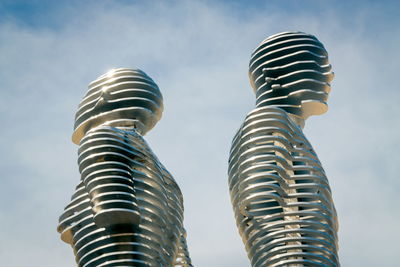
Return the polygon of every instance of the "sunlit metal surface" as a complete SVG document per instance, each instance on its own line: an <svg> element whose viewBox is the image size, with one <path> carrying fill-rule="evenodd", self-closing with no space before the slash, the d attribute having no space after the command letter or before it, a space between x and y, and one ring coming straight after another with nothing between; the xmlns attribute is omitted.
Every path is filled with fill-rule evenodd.
<svg viewBox="0 0 400 267"><path fill-rule="evenodd" d="M78 161L81 180L71 200L60 217L58 229L62 239L73 247L77 263L79 267L110 266L192 266L186 245L186 233L183 227L183 203L182 194L176 182L156 157L142 136L160 119L162 111L162 96L157 86L150 77L140 70L122 69L114 69L92 82L86 95L80 103L76 117L73 141L79 145Z"/></svg>
<svg viewBox="0 0 400 267"><path fill-rule="evenodd" d="M329 184L321 164L314 150L302 132L303 123L309 116L323 114L327 109L327 100L333 75L326 50L314 36L299 32L284 32L267 38L257 47L251 57L249 75L252 86L256 94L256 108L249 113L233 140L229 162L229 188L237 224L248 254L252 266L339 266L337 236L338 224Z"/></svg>
<svg viewBox="0 0 400 267"><path fill-rule="evenodd" d="M186 232L185 232L181 235L180 240L178 247L178 251L177 256L175 260L175 267L193 267L193 265L191 263L191 258L190 258L187 246L186 239Z"/></svg>

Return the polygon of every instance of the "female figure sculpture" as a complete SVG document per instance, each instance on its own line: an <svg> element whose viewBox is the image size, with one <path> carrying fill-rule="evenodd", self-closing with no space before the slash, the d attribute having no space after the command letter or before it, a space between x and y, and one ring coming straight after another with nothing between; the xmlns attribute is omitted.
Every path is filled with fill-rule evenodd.
<svg viewBox="0 0 400 267"><path fill-rule="evenodd" d="M325 48L314 36L300 32L283 32L267 38L256 48L251 57L249 69L249 77L256 96L256 108L249 113L233 140L229 160L229 188L237 224L252 266L339 266L337 251L337 218L327 178L315 152L303 133L304 122L309 116L324 114L327 110L327 100L333 75Z"/></svg>
<svg viewBox="0 0 400 267"><path fill-rule="evenodd" d="M125 69L113 69L92 82L87 93L81 102L76 114L74 131L72 139L75 144L79 144L78 160L81 179L71 200L60 217L58 228L62 239L73 247L78 267L145 266L192 266L186 246L185 231L183 227L183 200L181 191L171 175L158 160L142 136L154 126L161 117L163 106L162 95L154 81L141 70Z"/></svg>

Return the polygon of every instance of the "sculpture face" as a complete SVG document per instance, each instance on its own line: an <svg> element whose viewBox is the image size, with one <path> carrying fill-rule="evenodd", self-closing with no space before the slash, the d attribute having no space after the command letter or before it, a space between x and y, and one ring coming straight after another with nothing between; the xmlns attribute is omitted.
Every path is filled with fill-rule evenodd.
<svg viewBox="0 0 400 267"><path fill-rule="evenodd" d="M301 118L305 119L312 115L319 115L327 112L327 101L330 90L330 84L334 75L331 70L331 66L328 61L328 55L323 45L314 36L300 32L284 32L265 39L255 50L252 55L249 68L249 76L251 84L256 94L257 100L257 106L273 106L282 108L288 112Z"/></svg>
<svg viewBox="0 0 400 267"><path fill-rule="evenodd" d="M158 87L150 77L140 70L122 69L111 70L94 81L90 83L88 92L84 97L79 106L75 118L74 132L72 138L73 142L78 144L87 131L96 126L104 124L116 127L134 127L143 135L155 125L160 118L163 110L162 96Z"/></svg>

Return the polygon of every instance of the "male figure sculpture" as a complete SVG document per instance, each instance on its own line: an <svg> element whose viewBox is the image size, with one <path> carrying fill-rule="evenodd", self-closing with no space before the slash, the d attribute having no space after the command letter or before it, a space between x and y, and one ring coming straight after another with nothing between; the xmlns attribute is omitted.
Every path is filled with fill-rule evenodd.
<svg viewBox="0 0 400 267"><path fill-rule="evenodd" d="M192 266L186 247L185 231L183 227L183 201L181 192L176 182L153 153L142 136L154 126L160 118L163 108L162 96L155 82L141 70L123 69L114 69L92 82L87 93L81 102L76 114L74 131L72 139L75 144L79 144L78 160L81 179L71 200L60 217L58 229L62 239L73 247L78 267L155 266Z"/></svg>
<svg viewBox="0 0 400 267"><path fill-rule="evenodd" d="M248 254L252 266L339 266L337 251L337 233L338 227L336 214L327 178L314 150L302 132L305 120L310 116L322 114L327 111L327 100L333 75L325 48L314 36L300 32L284 32L269 37L262 42L252 54L249 69L249 77L256 96L256 108L249 113L233 140L229 162L229 188L237 224Z"/></svg>

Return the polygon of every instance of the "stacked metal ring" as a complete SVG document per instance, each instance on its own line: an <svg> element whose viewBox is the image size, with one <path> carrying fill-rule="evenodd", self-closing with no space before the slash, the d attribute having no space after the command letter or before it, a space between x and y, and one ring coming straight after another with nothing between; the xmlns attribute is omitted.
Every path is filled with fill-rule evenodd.
<svg viewBox="0 0 400 267"><path fill-rule="evenodd" d="M233 140L229 160L229 188L237 224L252 265L256 267L271 266L339 266L337 236L338 227L336 212L327 178L315 152L301 130L305 120L310 116L324 113L327 108L326 102L333 77L326 50L314 36L299 32L284 32L267 38L257 48L251 57L249 74L251 83L257 97L255 109L249 113Z"/></svg>
<svg viewBox="0 0 400 267"><path fill-rule="evenodd" d="M73 246L77 261L79 267L112 266L173 266L182 253L181 249L187 249L181 244L185 234L183 226L183 200L181 191L173 178L159 161L142 137L143 133L150 129L161 116L162 106L162 98L157 86L144 72L126 69L119 69L111 75L102 76L92 83L88 93L81 104L76 117L76 129L80 128L82 136L76 135L80 143L78 162L82 180L60 219L58 229L63 240ZM97 89L100 84L107 85L107 89L99 93ZM107 103L114 103L117 110L113 110ZM104 97L106 90L108 96ZM86 118L83 114L88 114Z"/></svg>
<svg viewBox="0 0 400 267"><path fill-rule="evenodd" d="M284 32L267 38L258 46L252 54L249 67L249 75L252 86L256 94L256 105L261 106L268 105L282 108L288 112L295 115L306 119L309 115L321 114L327 111L327 100L330 89L330 83L334 75L331 70L331 66L328 61L328 55L323 45L318 39L311 35L300 32Z"/></svg>
<svg viewBox="0 0 400 267"><path fill-rule="evenodd" d="M79 144L80 139L85 135L88 130L100 125L106 124L111 126L128 127L133 127L143 135L155 125L161 117L163 109L163 101L161 93L158 87L151 78L142 71L138 70L120 68L111 70L94 81L90 83L88 91L81 102L76 113L74 131L72 138L74 143Z"/></svg>
<svg viewBox="0 0 400 267"><path fill-rule="evenodd" d="M287 266L287 264L300 264L320 266L338 266L337 251L337 219L328 182L318 158L310 144L299 129L282 109L265 107L256 109L248 115L238 134L233 141L229 164L229 186L237 224L253 266Z"/></svg>

